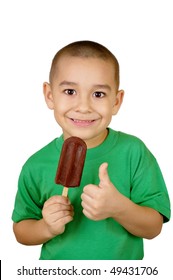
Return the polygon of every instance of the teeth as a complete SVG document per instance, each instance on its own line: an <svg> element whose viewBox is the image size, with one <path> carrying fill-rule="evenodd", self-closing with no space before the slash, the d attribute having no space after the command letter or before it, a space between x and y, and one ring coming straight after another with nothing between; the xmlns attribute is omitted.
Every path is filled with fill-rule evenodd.
<svg viewBox="0 0 173 280"><path fill-rule="evenodd" d="M83 120L73 119L74 122L83 123L87 123L85 122L91 123L93 121L91 120Z"/></svg>

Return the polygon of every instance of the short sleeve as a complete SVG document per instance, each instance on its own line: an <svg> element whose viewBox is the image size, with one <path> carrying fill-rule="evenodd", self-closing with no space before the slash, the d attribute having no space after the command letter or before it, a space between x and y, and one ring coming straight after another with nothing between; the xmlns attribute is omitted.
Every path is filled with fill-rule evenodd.
<svg viewBox="0 0 173 280"><path fill-rule="evenodd" d="M16 196L15 201L14 209L12 215L12 219L14 222L18 222L25 219L41 219L42 217L42 206L39 200L39 193L36 187L35 188L35 183L32 177L27 169L23 167L19 177L18 184L18 188Z"/></svg>
<svg viewBox="0 0 173 280"><path fill-rule="evenodd" d="M162 173L158 164L154 156L150 152L147 148L143 147L143 154L138 163L138 168L134 175L132 183L131 198L133 201L139 205L144 206L150 207L162 214L164 218L164 222L169 221L171 212L170 207L170 201L168 193Z"/></svg>

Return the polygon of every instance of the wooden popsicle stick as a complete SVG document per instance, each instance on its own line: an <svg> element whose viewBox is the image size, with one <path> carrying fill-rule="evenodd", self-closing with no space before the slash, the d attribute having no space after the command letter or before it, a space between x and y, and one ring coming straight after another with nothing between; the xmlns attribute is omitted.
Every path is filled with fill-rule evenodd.
<svg viewBox="0 0 173 280"><path fill-rule="evenodd" d="M66 187L63 188L62 196L67 197L68 195L68 188Z"/></svg>

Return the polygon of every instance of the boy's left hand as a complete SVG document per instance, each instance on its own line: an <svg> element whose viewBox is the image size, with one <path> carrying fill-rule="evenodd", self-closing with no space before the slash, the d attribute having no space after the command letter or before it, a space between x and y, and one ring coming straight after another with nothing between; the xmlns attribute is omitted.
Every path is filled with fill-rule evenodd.
<svg viewBox="0 0 173 280"><path fill-rule="evenodd" d="M99 169L99 177L100 181L99 186L94 185L90 184L84 187L83 194L81 195L83 211L84 215L90 219L94 220L96 221L105 219L109 217L114 217L120 210L121 212L122 205L121 203L123 195L121 194L111 182L108 175L107 168L108 164L106 163L102 163Z"/></svg>

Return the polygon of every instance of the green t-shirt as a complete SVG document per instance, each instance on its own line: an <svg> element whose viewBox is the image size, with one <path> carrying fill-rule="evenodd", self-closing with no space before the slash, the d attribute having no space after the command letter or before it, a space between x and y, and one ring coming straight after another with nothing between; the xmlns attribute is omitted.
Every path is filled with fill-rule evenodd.
<svg viewBox="0 0 173 280"><path fill-rule="evenodd" d="M67 224L64 233L43 244L40 259L85 260L137 260L143 258L143 239L131 234L112 218L108 218L100 221L92 221L83 215L81 203L81 196L84 186L88 184L99 184L98 170L101 163L108 162L108 172L111 181L121 193L132 200L135 204L146 206L153 208L159 212L164 216L164 221L168 221L170 217L170 203L166 187L159 167L154 157L141 140L133 136L120 132L109 129L109 133L105 141L100 145L94 148L88 149L80 187L69 189L69 198L74 207L75 215L73 221ZM53 141L29 158L23 167L19 178L18 189L12 218L15 223L25 219L42 219L42 208L45 201L52 196L62 194L62 186L56 185L54 181L59 158L63 142L63 135Z"/></svg>

